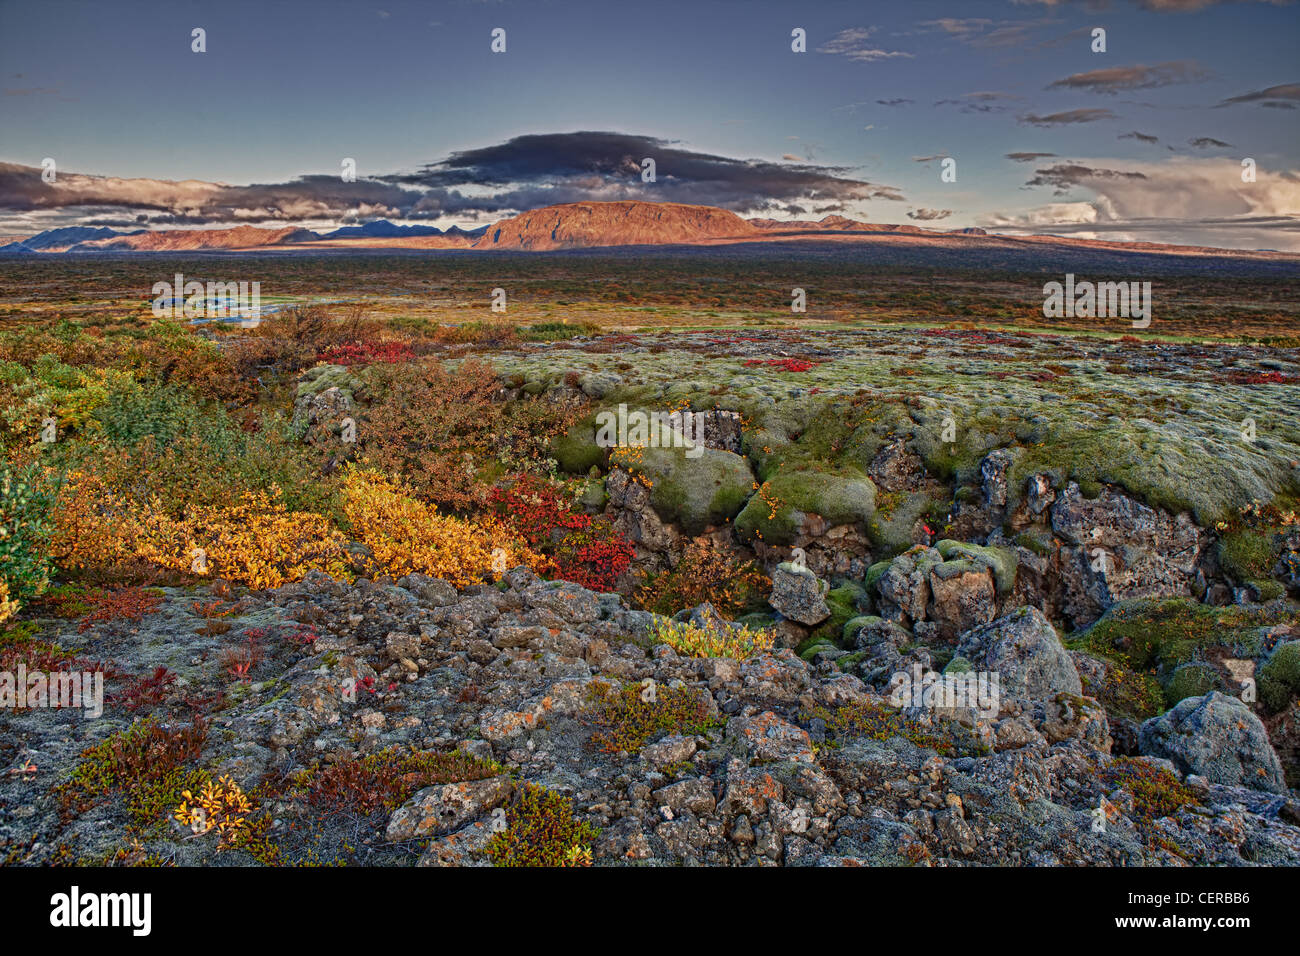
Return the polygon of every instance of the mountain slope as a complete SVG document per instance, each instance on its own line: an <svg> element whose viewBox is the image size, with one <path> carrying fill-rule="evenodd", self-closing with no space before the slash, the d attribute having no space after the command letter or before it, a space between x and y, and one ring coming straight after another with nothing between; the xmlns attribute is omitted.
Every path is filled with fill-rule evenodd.
<svg viewBox="0 0 1300 956"><path fill-rule="evenodd" d="M506 249L539 250L607 246L686 243L710 240L753 237L760 231L736 214L719 208L671 203L619 201L563 204L530 211L495 224L473 245L473 249Z"/></svg>

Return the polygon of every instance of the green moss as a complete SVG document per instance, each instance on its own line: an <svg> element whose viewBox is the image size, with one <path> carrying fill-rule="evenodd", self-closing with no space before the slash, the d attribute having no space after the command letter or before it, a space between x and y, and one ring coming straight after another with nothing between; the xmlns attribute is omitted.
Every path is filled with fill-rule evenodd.
<svg viewBox="0 0 1300 956"><path fill-rule="evenodd" d="M1213 690L1222 689L1223 681L1218 672L1210 665L1198 662L1190 662L1181 665L1174 669L1163 685L1165 701L1170 707L1186 698L1203 696Z"/></svg>
<svg viewBox="0 0 1300 956"><path fill-rule="evenodd" d="M349 398L353 398L359 382L344 365L321 364L305 372L297 387L296 394L298 398L314 396L332 387L339 387Z"/></svg>
<svg viewBox="0 0 1300 956"><path fill-rule="evenodd" d="M738 514L753 491L753 477L745 458L728 452L704 448L692 449L703 453L688 458L687 449L671 447L618 449L611 455L611 463L645 479L650 483L650 500L658 516L665 521L679 524L686 534L699 534L708 527L723 524Z"/></svg>
<svg viewBox="0 0 1300 956"><path fill-rule="evenodd" d="M797 649L798 656L805 661L811 662L818 653L834 651L839 649L836 644L829 641L822 637L808 639L801 643Z"/></svg>
<svg viewBox="0 0 1300 956"><path fill-rule="evenodd" d="M841 633L841 643L846 647L852 647L860 630L881 619L871 615L858 615L851 618L845 623Z"/></svg>
<svg viewBox="0 0 1300 956"><path fill-rule="evenodd" d="M796 512L819 515L832 525L849 524L868 524L874 513L875 487L863 473L854 468L838 473L823 471L782 471L768 479L758 494L753 495L735 522L737 533L746 541L760 539L772 545L788 544L792 540L796 526Z"/></svg>
<svg viewBox="0 0 1300 956"><path fill-rule="evenodd" d="M958 657L954 656L942 670L942 674L955 674L968 673L974 670L973 666L970 661L963 657Z"/></svg>
<svg viewBox="0 0 1300 956"><path fill-rule="evenodd" d="M1291 641L1277 647L1259 671L1258 682L1259 699L1270 713L1275 713L1283 709L1300 696L1300 641Z"/></svg>
<svg viewBox="0 0 1300 956"><path fill-rule="evenodd" d="M1225 534L1218 543L1217 552L1220 563L1224 570L1238 581L1242 582L1268 578L1280 552L1280 547L1275 545L1275 537L1271 532L1249 529L1243 529Z"/></svg>
<svg viewBox="0 0 1300 956"><path fill-rule="evenodd" d="M1120 652L1138 669L1144 670L1159 667L1169 670L1200 657L1207 648L1221 645L1241 657L1257 656L1263 648L1260 626L1282 621L1285 617L1285 610L1244 607L1215 607L1201 604L1189 598L1139 599L1117 603L1073 642L1077 647L1107 656Z"/></svg>
<svg viewBox="0 0 1300 956"><path fill-rule="evenodd" d="M864 587L870 592L875 592L876 586L892 563L892 559L877 562L871 565L867 571L864 580Z"/></svg>
<svg viewBox="0 0 1300 956"><path fill-rule="evenodd" d="M830 616L812 631L812 635L838 645L844 639L846 624L857 616L862 606L866 605L866 594L861 586L851 582L847 582L827 591L825 598L826 603L831 612Z"/></svg>
<svg viewBox="0 0 1300 956"><path fill-rule="evenodd" d="M1083 668L1078 669L1084 693L1100 702L1108 714L1140 721L1160 713L1164 710L1165 698L1162 687L1151 673L1134 670L1123 654L1116 652L1111 655L1093 654L1105 667L1104 676L1097 678Z"/></svg>
<svg viewBox="0 0 1300 956"><path fill-rule="evenodd" d="M866 657L866 651L860 651L843 655L834 662L841 672L848 673L854 673L858 666Z"/></svg>
<svg viewBox="0 0 1300 956"><path fill-rule="evenodd" d="M1040 528L1029 528L1017 534L1014 538L1014 543L1042 557L1047 557L1051 555L1054 549L1054 543L1050 531Z"/></svg>
<svg viewBox="0 0 1300 956"><path fill-rule="evenodd" d="M986 547L950 540L941 540L934 545L946 561L963 559L970 562L974 566L987 567L992 573L998 594L1005 595L1013 589L1018 565L1018 559L1015 553L1005 548L993 546Z"/></svg>
<svg viewBox="0 0 1300 956"><path fill-rule="evenodd" d="M550 453L562 470L571 474L585 474L593 467L604 467L607 451L596 444L595 412L571 426L566 433L553 439L550 445Z"/></svg>

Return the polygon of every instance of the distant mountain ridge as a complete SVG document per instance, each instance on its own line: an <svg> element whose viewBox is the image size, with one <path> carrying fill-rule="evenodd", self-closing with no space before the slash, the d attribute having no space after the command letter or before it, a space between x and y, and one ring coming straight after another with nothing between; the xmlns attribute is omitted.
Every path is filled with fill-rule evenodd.
<svg viewBox="0 0 1300 956"><path fill-rule="evenodd" d="M769 244L815 244L879 250L879 255L894 258L957 250L1001 256L1030 254L1047 257L1066 249L1172 255L1208 255L1293 261L1300 257L1291 253L1041 235L1000 235L977 227L937 230L910 224L869 223L834 214L815 220L745 219L731 211L712 206L630 201L565 203L534 209L470 231L453 225L444 231L422 223L404 226L382 219L321 234L299 227L263 228L245 225L231 228L121 232L105 227L62 227L1 246L0 255L24 255L204 251L299 251L400 250L411 252L454 250L550 251L647 246L719 246Z"/></svg>
<svg viewBox="0 0 1300 956"><path fill-rule="evenodd" d="M321 235L320 239L419 236L442 235L444 231L436 227L421 225L396 225L384 219L370 221L362 225L342 227Z"/></svg>

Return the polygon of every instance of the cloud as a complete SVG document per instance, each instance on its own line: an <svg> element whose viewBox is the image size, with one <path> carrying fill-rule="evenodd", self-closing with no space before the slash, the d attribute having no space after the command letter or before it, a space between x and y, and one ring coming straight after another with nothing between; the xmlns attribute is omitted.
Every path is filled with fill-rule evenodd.
<svg viewBox="0 0 1300 956"><path fill-rule="evenodd" d="M911 157L912 161L916 163L929 163L935 160L947 158L948 154L946 153L937 154L928 156L915 156Z"/></svg>
<svg viewBox="0 0 1300 956"><path fill-rule="evenodd" d="M1029 44L1031 31L1046 26L1054 21L1046 19L1021 21L1010 20L996 21L985 18L949 18L922 21L918 24L922 32L943 34L969 46L980 48L1002 48Z"/></svg>
<svg viewBox="0 0 1300 956"><path fill-rule="evenodd" d="M798 205L905 200L896 188L853 177L850 168L815 164L787 155L794 163L738 159L690 151L663 139L604 131L524 135L493 146L461 151L418 169L344 182L339 175L310 174L285 183L234 186L209 182L105 177L60 171L55 185L42 182L40 168L0 162L0 212L39 215L62 210L147 225L191 225L328 222L381 217L430 220L456 216L476 221L558 203L628 199L714 205L740 212L782 213ZM648 156L656 161L657 183L641 181L641 162Z"/></svg>
<svg viewBox="0 0 1300 956"><path fill-rule="evenodd" d="M826 43L816 49L820 53L845 56L849 59L861 62L871 62L891 58L912 58L914 54L901 51L887 51L867 41L875 31L875 28L858 27L842 30Z"/></svg>
<svg viewBox="0 0 1300 956"><path fill-rule="evenodd" d="M1294 83L1274 86L1250 92L1226 99L1219 103L1216 108L1245 103L1258 103L1262 106L1271 106L1277 108L1295 108L1293 101L1300 100L1300 83Z"/></svg>
<svg viewBox="0 0 1300 956"><path fill-rule="evenodd" d="M907 98L893 98L891 99L879 99L875 101L877 104L891 107L895 107L913 103L914 100Z"/></svg>
<svg viewBox="0 0 1300 956"><path fill-rule="evenodd" d="M921 221L935 221L945 219L952 215L952 210L945 209L941 210L922 207L915 210L910 210L906 214L910 219Z"/></svg>
<svg viewBox="0 0 1300 956"><path fill-rule="evenodd" d="M935 101L934 106L947 105L955 105L962 113L981 113L1004 112L1009 108L1005 105L1001 105L1000 101L1017 100L1022 98L1010 94L988 91L981 91L964 94L960 98L952 99L943 99Z"/></svg>
<svg viewBox="0 0 1300 956"><path fill-rule="evenodd" d="M993 20L981 18L941 18L935 20L923 21L917 25L955 35L964 35L982 32L993 24Z"/></svg>
<svg viewBox="0 0 1300 956"><path fill-rule="evenodd" d="M1300 173L1258 169L1256 183L1242 183L1238 165L1218 159L1185 157L1155 162L1127 163L1105 159L1088 160L1037 171L1044 185L1065 185L1093 193L1087 201L1052 204L1025 211L992 213L981 225L1026 230L1053 224L1053 232L1095 237L1128 238L1150 241L1257 248L1263 246L1300 251Z"/></svg>
<svg viewBox="0 0 1300 956"><path fill-rule="evenodd" d="M1137 131L1132 131L1128 133L1120 134L1116 139L1134 139L1149 144L1154 144L1159 141L1157 136L1147 134Z"/></svg>
<svg viewBox="0 0 1300 956"><path fill-rule="evenodd" d="M1118 118L1111 110L1102 108L1082 108L1041 116L1033 114L1028 114L1019 118L1020 124L1040 126L1050 126L1083 123L1114 119Z"/></svg>
<svg viewBox="0 0 1300 956"><path fill-rule="evenodd" d="M1232 148L1232 144L1227 143L1217 139L1209 137L1199 137L1188 140L1189 145L1195 148Z"/></svg>
<svg viewBox="0 0 1300 956"><path fill-rule="evenodd" d="M1056 154L1048 152L1014 152L1006 154L1006 158L1010 159L1017 162L1030 162L1042 158L1048 158L1055 157Z"/></svg>
<svg viewBox="0 0 1300 956"><path fill-rule="evenodd" d="M1193 61L1171 61L1152 66L1138 65L1106 68L1072 75L1049 84L1048 89L1059 88L1085 90L1090 92L1115 95L1120 92L1196 82L1210 78L1210 74Z"/></svg>
<svg viewBox="0 0 1300 956"><path fill-rule="evenodd" d="M1025 183L1026 187L1050 186L1055 189L1057 195L1063 195L1075 186L1087 186L1093 188L1098 181L1121 179L1145 179L1145 173L1094 167L1076 163L1065 163L1034 171L1036 175Z"/></svg>
<svg viewBox="0 0 1300 956"><path fill-rule="evenodd" d="M782 160L787 161L801 162L803 158L795 154L787 153L781 155Z"/></svg>

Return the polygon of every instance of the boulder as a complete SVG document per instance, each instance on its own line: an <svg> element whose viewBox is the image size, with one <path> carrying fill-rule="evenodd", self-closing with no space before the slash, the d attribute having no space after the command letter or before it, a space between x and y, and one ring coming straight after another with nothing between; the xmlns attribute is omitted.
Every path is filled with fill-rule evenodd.
<svg viewBox="0 0 1300 956"><path fill-rule="evenodd" d="M1186 698L1166 713L1143 722L1139 736L1139 746L1142 754L1168 759L1183 773L1197 774L1216 784L1245 787L1279 793L1286 790L1281 764L1258 717L1237 698L1214 691L1201 697Z"/></svg>
<svg viewBox="0 0 1300 956"><path fill-rule="evenodd" d="M772 607L786 618L808 626L817 625L831 616L831 611L825 599L829 585L804 567L790 563L782 563L772 575L772 589L769 602Z"/></svg>
<svg viewBox="0 0 1300 956"><path fill-rule="evenodd" d="M1187 512L1174 515L1151 508L1108 487L1097 498L1085 498L1076 483L1071 482L1050 508L1051 526L1056 535L1068 542L1061 552L1061 572L1064 588L1064 610L1077 627L1091 623L1112 603L1131 598L1192 595L1197 562L1205 543L1203 534Z"/></svg>
<svg viewBox="0 0 1300 956"><path fill-rule="evenodd" d="M1081 682L1073 662L1051 623L1037 608L1025 607L966 633L960 640L956 654L970 661L975 670L998 673L1000 690L1007 696L1035 700L1050 700L1061 694L1082 695Z"/></svg>

